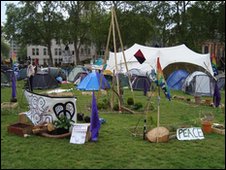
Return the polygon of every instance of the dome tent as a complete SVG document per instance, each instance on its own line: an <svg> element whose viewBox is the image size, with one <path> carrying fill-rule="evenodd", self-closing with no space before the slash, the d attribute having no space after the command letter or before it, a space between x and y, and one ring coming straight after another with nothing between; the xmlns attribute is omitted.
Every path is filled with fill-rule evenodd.
<svg viewBox="0 0 226 170"><path fill-rule="evenodd" d="M182 90L186 93L190 94L196 96L194 95L203 96L213 96L214 90L215 81L214 78L211 77L206 74L206 73L198 71L195 71L186 78L182 86Z"/></svg>
<svg viewBox="0 0 226 170"><path fill-rule="evenodd" d="M172 73L170 75L167 79L167 84L170 89L179 90L181 90L183 84L185 80L189 74L187 71L183 70L177 70Z"/></svg>

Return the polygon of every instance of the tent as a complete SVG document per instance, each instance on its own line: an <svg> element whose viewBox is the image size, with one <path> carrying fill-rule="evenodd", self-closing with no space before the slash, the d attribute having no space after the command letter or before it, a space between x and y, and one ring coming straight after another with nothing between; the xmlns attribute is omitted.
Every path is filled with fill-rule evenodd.
<svg viewBox="0 0 226 170"><path fill-rule="evenodd" d="M20 69L17 76L17 80L22 80L26 78L27 76L27 68L24 68Z"/></svg>
<svg viewBox="0 0 226 170"><path fill-rule="evenodd" d="M56 88L58 87L58 83L56 79L49 74L44 72L38 72L34 75L33 80L33 89L49 89Z"/></svg>
<svg viewBox="0 0 226 170"><path fill-rule="evenodd" d="M88 74L88 69L86 67L82 66L77 66L71 70L68 76L68 80L69 82L73 82L73 84L76 80L76 77L78 73L83 72L87 72Z"/></svg>
<svg viewBox="0 0 226 170"><path fill-rule="evenodd" d="M225 74L220 74L216 76L218 88L221 90L221 89L225 89Z"/></svg>
<svg viewBox="0 0 226 170"><path fill-rule="evenodd" d="M90 73L78 84L77 89L81 90L92 91L98 89L99 89L100 85L99 86L100 82L100 78L102 78L102 83L101 88L104 89L108 89L110 88L110 84L108 82L105 78L103 74L101 74L98 72L93 71L93 72Z"/></svg>
<svg viewBox="0 0 226 170"><path fill-rule="evenodd" d="M187 71L183 70L177 70L172 73L170 75L167 79L167 84L170 89L179 90L181 90L183 84L185 80L189 74Z"/></svg>
<svg viewBox="0 0 226 170"><path fill-rule="evenodd" d="M66 74L61 68L55 67L47 67L45 68L41 68L41 71L43 71L50 74L52 77L57 78L58 76L62 77L63 81L67 80L66 79Z"/></svg>
<svg viewBox="0 0 226 170"><path fill-rule="evenodd" d="M208 72L209 74L213 76L213 72L211 64L210 56L209 52L208 54L200 54L193 51L183 44L181 45L170 47L157 48L140 45L135 43L133 46L124 51L125 56L127 65L128 66L128 70L135 68L140 69L145 72L149 72L152 68L156 71L157 56L158 58L159 56L162 69L166 68L169 65L173 63L188 63L194 65L195 65L204 71ZM117 61L117 65L119 72L126 73L126 68L125 63L122 52L118 52L116 53ZM111 70L111 71L115 70L115 56L113 52L109 52L109 58L107 61L107 65L106 69ZM141 51L145 58L144 62L141 65L135 56L134 56L139 50Z"/></svg>
<svg viewBox="0 0 226 170"><path fill-rule="evenodd" d="M149 90L150 92L151 81L146 77L148 76L135 76L132 82L132 86L133 90L140 90L144 91L146 88L148 92Z"/></svg>
<svg viewBox="0 0 226 170"><path fill-rule="evenodd" d="M9 87L11 83L10 80L10 79L7 75L7 74L2 71L1 72L1 87L7 86L8 87Z"/></svg>
<svg viewBox="0 0 226 170"><path fill-rule="evenodd" d="M196 71L189 75L185 80L183 85L182 86L182 90L187 93L192 95L205 96L213 96L215 82L214 78L213 78L209 76L205 73L204 72Z"/></svg>

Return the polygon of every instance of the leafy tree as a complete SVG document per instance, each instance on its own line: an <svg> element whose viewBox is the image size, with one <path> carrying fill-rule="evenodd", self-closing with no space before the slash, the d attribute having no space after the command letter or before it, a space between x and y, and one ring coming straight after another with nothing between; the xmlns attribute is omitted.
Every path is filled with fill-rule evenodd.
<svg viewBox="0 0 226 170"><path fill-rule="evenodd" d="M42 45L48 47L48 52L50 59L50 65L53 65L52 52L51 53L52 40L58 38L58 32L60 28L63 17L61 13L57 12L58 8L58 3L54 1L20 1L23 7L17 7L13 4L9 4L6 11L7 17L5 28L6 34L11 38L16 39L19 43L23 45L27 44L34 45Z"/></svg>

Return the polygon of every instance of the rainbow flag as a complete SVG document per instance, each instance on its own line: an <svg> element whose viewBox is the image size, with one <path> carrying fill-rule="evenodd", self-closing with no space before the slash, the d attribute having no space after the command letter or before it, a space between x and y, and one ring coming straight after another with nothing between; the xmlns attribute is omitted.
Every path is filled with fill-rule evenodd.
<svg viewBox="0 0 226 170"><path fill-rule="evenodd" d="M218 75L217 65L216 58L214 54L215 53L212 53L211 58L211 62L214 74L214 76Z"/></svg>
<svg viewBox="0 0 226 170"><path fill-rule="evenodd" d="M12 63L15 64L16 62L16 53L14 52L12 52Z"/></svg>
<svg viewBox="0 0 226 170"><path fill-rule="evenodd" d="M159 56L157 59L157 85L161 87L166 97L170 100L170 98L171 98L169 89L164 78L163 72L159 61Z"/></svg>

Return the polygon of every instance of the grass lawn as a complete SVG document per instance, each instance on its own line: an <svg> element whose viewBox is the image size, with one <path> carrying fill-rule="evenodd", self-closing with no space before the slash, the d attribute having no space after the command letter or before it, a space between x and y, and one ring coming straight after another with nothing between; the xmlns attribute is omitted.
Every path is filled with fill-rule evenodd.
<svg viewBox="0 0 226 170"><path fill-rule="evenodd" d="M144 96L142 91L134 91L135 102L141 102L143 106L138 113L133 114L129 113L119 113L115 111L99 109L99 117L104 118L107 122L101 125L98 142L88 142L82 145L70 144L69 138L61 139L55 139L32 135L26 138L7 133L7 126L18 121L18 113L28 111L28 104L23 94L23 90L24 81L17 81L17 93L18 107L15 109L1 109L1 169L64 169L156 169L225 169L225 136L213 133L204 135L206 139L200 140L180 141L176 139L172 139L165 143L152 143L143 139L141 135L133 136L129 130L137 125L140 132L142 132L145 115L145 106L148 101L148 97ZM201 113L212 113L214 116L214 122L225 124L225 120L224 109L202 105L190 104L184 101L173 99L169 102L164 96L161 90L160 111L160 125L166 127L172 127L176 128L185 125L191 127L201 127L199 119ZM72 91L77 98L77 111L86 115L90 115L89 107L91 103L91 95L82 95L80 91L74 90ZM147 129L156 126L157 116L157 96L153 96L150 101L152 107L147 113ZM1 89L1 102L9 102L11 97L11 87L5 87ZM183 96L194 101L193 96L191 96L179 91L171 91L171 95ZM124 94L123 98L126 104L127 97L133 97L129 90L124 90ZM105 95L98 96L98 101L105 99L111 100ZM225 92L221 91L222 102L225 106ZM62 85L62 88L72 88L72 85ZM34 92L41 92L38 89Z"/></svg>

